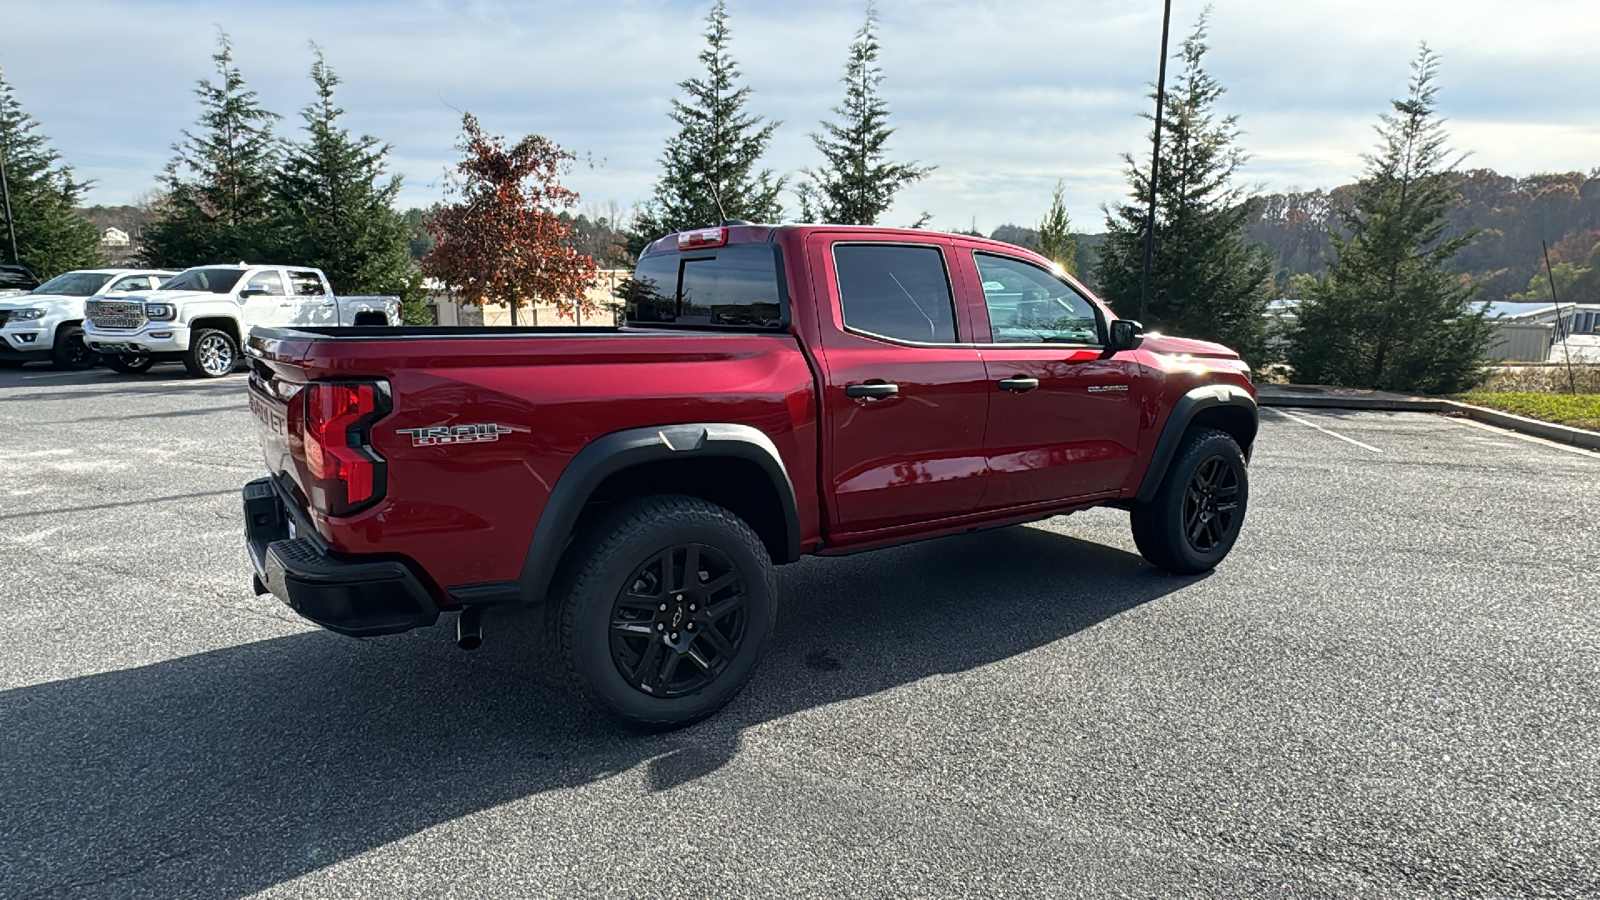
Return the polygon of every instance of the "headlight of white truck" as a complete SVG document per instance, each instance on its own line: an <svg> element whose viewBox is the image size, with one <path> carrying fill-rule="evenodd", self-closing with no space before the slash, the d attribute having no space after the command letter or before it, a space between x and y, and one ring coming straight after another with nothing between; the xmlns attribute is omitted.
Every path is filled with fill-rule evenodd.
<svg viewBox="0 0 1600 900"><path fill-rule="evenodd" d="M150 303L146 305L146 316L151 320L161 321L172 320L175 316L175 306L167 303Z"/></svg>
<svg viewBox="0 0 1600 900"><path fill-rule="evenodd" d="M10 316L11 321L28 320L35 320L44 316L48 310L44 308L25 308L13 310Z"/></svg>

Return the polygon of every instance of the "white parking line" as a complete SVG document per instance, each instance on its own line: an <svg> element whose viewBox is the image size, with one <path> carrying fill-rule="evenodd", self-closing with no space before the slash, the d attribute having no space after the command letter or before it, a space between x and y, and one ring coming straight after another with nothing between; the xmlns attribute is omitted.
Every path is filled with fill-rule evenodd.
<svg viewBox="0 0 1600 900"><path fill-rule="evenodd" d="M1564 444L1535 436L1524 434L1466 418L1451 416L1443 416L1447 421L1484 430L1502 436L1514 438L1552 448L1577 454L1591 458L1600 458L1600 453L1576 446Z"/></svg>
<svg viewBox="0 0 1600 900"><path fill-rule="evenodd" d="M1372 446L1332 431L1310 421L1272 407L1265 407L1271 411L1306 426L1317 430L1341 440L1376 453L1383 453L1381 449Z"/></svg>

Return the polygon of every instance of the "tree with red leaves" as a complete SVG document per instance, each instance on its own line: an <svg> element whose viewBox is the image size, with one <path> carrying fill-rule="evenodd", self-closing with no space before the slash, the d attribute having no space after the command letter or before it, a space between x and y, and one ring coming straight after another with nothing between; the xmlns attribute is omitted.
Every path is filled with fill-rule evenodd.
<svg viewBox="0 0 1600 900"><path fill-rule="evenodd" d="M572 249L573 227L560 219L559 212L575 206L579 195L561 185L560 176L569 170L574 156L539 134L529 134L508 149L502 137L484 134L475 116L463 115L462 160L448 180L447 195L456 201L442 205L428 217L427 228L438 243L420 263L424 274L448 284L461 304L509 306L513 325L517 324L517 307L542 301L554 304L561 316L571 315L577 304L587 313L598 312L599 306L585 297L585 290L596 282L595 260Z"/></svg>

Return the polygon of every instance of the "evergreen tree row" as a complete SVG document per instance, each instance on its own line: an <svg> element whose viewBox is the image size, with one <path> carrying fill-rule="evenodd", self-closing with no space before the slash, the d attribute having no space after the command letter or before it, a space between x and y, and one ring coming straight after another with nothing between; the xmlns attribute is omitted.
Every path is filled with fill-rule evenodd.
<svg viewBox="0 0 1600 900"><path fill-rule="evenodd" d="M278 262L322 268L338 294L397 294L414 311L421 294L421 278L410 261L409 243L413 229L392 204L402 185L400 176L385 177L390 146L370 136L355 136L339 123L343 112L333 98L339 79L314 43L311 71L316 98L301 111L301 136L290 141L276 137L271 129L281 117L262 108L254 91L247 90L226 33L221 35L215 56L215 80L200 80L196 92L202 109L195 130L186 130L161 180L165 193L157 219L145 230L142 258L146 265L172 268L231 261Z"/></svg>
<svg viewBox="0 0 1600 900"><path fill-rule="evenodd" d="M89 185L79 181L38 129L38 123L21 108L10 85L0 71L0 160L5 176L4 196L10 208L14 233L0 235L0 261L25 265L41 282L65 271L96 265L99 260L97 231L76 212L76 208Z"/></svg>
<svg viewBox="0 0 1600 900"><path fill-rule="evenodd" d="M789 179L758 165L780 123L746 111L750 88L740 83L740 72L729 50L731 36L725 0L715 0L707 16L706 47L699 55L705 74L680 83L685 99L674 99L669 116L680 128L666 143L660 162L663 170L651 199L640 209L626 245L633 255L660 235L712 225L727 219L774 223L784 218L781 197ZM801 170L804 178L794 189L803 221L875 225L902 188L925 177L933 167L890 161L886 143L895 130L888 125L889 108L879 92L884 75L878 64L877 13L869 0L864 22L850 45L845 69L843 102L832 110L838 119L821 123L823 131L809 135L824 161L820 166Z"/></svg>

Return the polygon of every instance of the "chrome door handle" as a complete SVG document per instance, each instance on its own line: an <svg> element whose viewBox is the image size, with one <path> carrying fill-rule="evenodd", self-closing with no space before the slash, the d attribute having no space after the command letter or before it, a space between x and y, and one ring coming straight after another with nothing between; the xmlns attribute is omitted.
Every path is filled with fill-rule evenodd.
<svg viewBox="0 0 1600 900"><path fill-rule="evenodd" d="M998 386L1004 390L1020 393L1031 391L1039 387L1039 380L1033 377L1019 376L1003 379L998 382Z"/></svg>
<svg viewBox="0 0 1600 900"><path fill-rule="evenodd" d="M898 384L880 383L853 384L846 387L846 396L852 398L879 399L898 395Z"/></svg>

